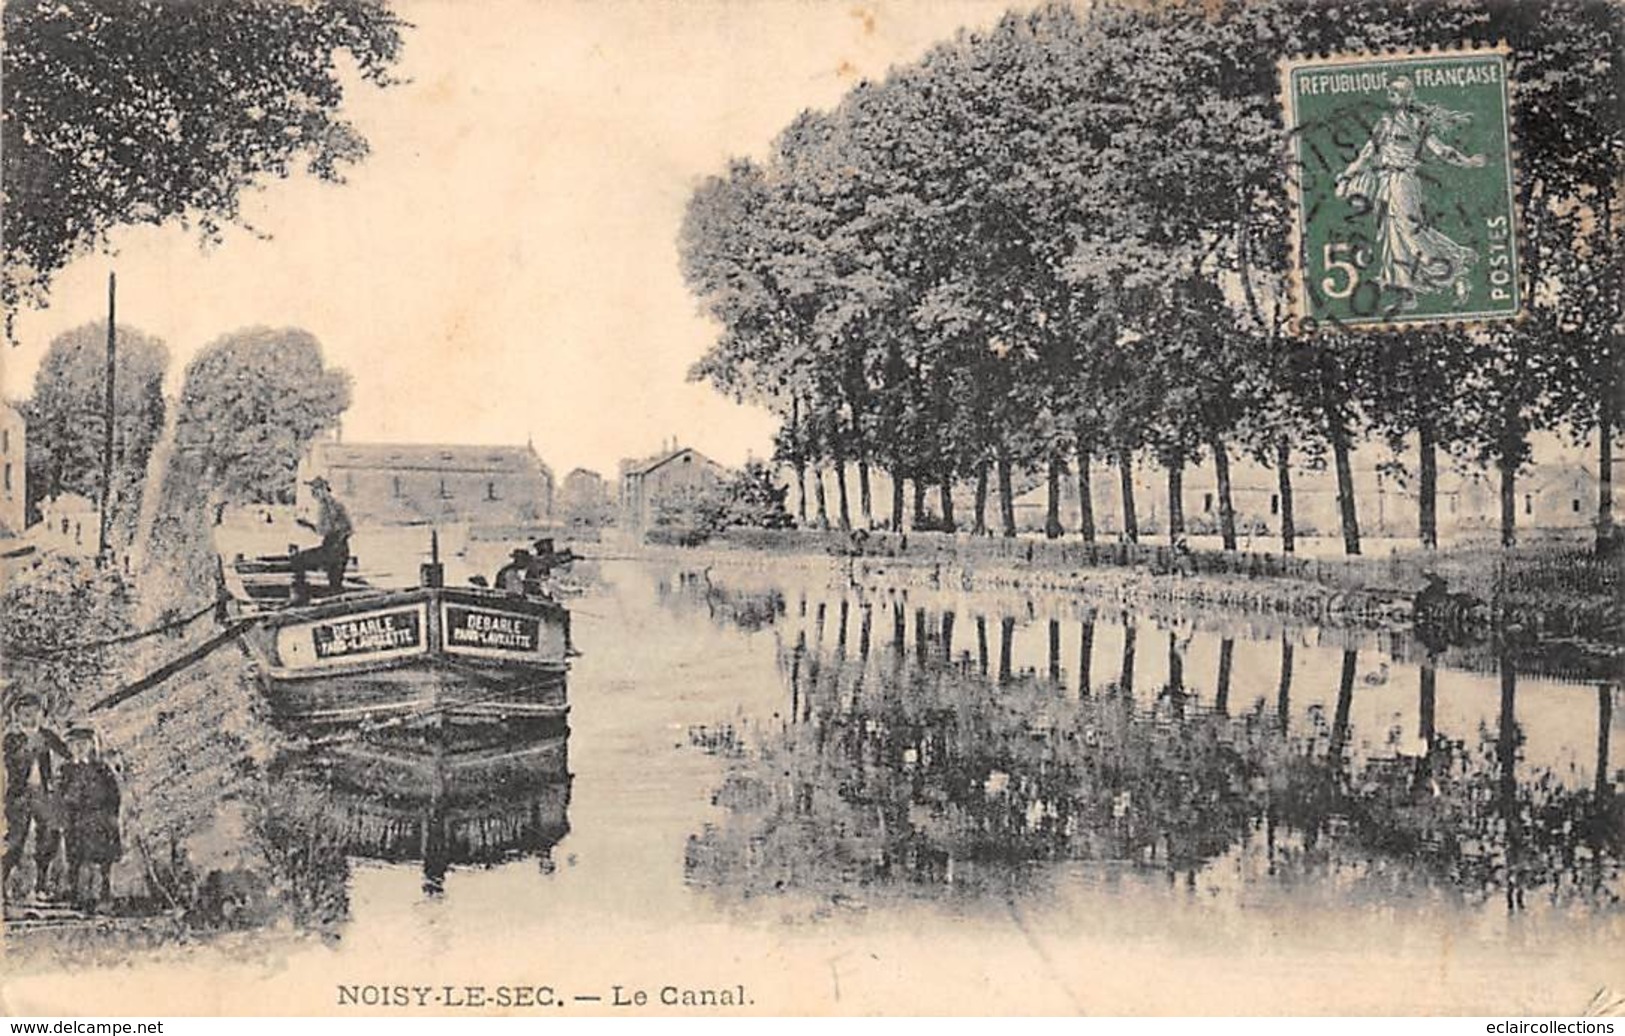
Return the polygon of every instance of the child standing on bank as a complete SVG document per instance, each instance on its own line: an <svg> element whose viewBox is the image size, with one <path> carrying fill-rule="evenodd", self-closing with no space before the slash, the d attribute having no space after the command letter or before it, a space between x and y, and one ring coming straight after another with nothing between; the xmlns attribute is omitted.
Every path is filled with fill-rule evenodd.
<svg viewBox="0 0 1625 1036"><path fill-rule="evenodd" d="M113 772L97 751L95 733L89 729L79 728L70 731L66 738L70 759L61 769L59 791L70 886L77 905L87 910L101 906L111 895L110 873L112 866L122 855L119 824L120 792Z"/></svg>

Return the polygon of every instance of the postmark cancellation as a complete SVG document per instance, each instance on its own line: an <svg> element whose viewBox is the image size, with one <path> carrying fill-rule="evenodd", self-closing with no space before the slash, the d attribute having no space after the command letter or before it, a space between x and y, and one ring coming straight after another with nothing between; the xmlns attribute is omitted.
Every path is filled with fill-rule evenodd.
<svg viewBox="0 0 1625 1036"><path fill-rule="evenodd" d="M1510 132L1506 48L1486 48L1458 51L1297 59L1282 64L1282 94L1290 142L1288 179L1295 207L1294 281L1298 316L1305 329L1329 326L1356 329L1396 328L1418 324L1476 322L1514 318L1522 308L1515 195L1515 164Z"/></svg>

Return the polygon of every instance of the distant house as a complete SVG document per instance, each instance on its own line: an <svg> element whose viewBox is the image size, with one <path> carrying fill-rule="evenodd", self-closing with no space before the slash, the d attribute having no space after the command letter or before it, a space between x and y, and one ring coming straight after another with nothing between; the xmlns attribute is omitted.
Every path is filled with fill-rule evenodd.
<svg viewBox="0 0 1625 1036"><path fill-rule="evenodd" d="M608 524L614 520L615 508L608 483L596 472L578 467L569 472L561 482L557 496L556 511L559 521L566 526L596 527Z"/></svg>
<svg viewBox="0 0 1625 1036"><path fill-rule="evenodd" d="M718 483L726 477L728 470L690 447L678 447L674 441L654 457L622 462L620 468L620 520L623 527L637 531L648 529L656 523L661 502L684 490Z"/></svg>
<svg viewBox="0 0 1625 1036"><path fill-rule="evenodd" d="M299 469L298 502L302 509L312 505L307 480L323 476L356 522L387 524L449 522L479 525L536 525L551 522L554 490L553 474L530 446L351 443L321 441L314 443Z"/></svg>
<svg viewBox="0 0 1625 1036"><path fill-rule="evenodd" d="M1121 475L1118 466L1097 462L1090 467L1090 494L1092 515L1098 536L1116 538L1123 526ZM1161 470L1135 466L1132 479L1137 524L1142 532L1162 527L1165 507L1165 481L1156 480ZM1017 483L1013 502L1018 531L1043 531L1047 520L1048 496L1047 479L1034 478L1030 488L1023 489ZM1060 481L1059 519L1067 535L1078 532L1081 517L1076 472L1069 468ZM996 531L1000 528L999 506L996 487L990 484L987 517L988 526ZM974 516L967 511L963 527L970 528Z"/></svg>
<svg viewBox="0 0 1625 1036"><path fill-rule="evenodd" d="M100 514L94 501L78 494L66 493L45 501L40 505L41 521L29 530L29 537L44 551L75 556L94 556L98 551L100 530Z"/></svg>
<svg viewBox="0 0 1625 1036"><path fill-rule="evenodd" d="M26 422L21 413L8 403L0 402L0 461L3 465L3 481L0 485L0 536L19 536L26 526Z"/></svg>
<svg viewBox="0 0 1625 1036"><path fill-rule="evenodd" d="M1577 464L1538 465L1523 478L1517 490L1518 521L1532 528L1561 529L1586 528L1595 524L1599 498L1599 485L1597 477L1589 467Z"/></svg>

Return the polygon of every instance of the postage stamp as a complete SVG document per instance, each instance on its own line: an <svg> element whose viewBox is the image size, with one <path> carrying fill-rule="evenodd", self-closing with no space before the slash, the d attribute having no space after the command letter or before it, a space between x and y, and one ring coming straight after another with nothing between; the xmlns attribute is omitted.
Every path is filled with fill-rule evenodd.
<svg viewBox="0 0 1625 1036"><path fill-rule="evenodd" d="M1298 313L1305 326L1383 327L1434 322L1480 321L1516 317L1522 304L1508 104L1506 50L1498 48L1415 54L1304 59L1283 63L1283 93L1293 169L1290 179L1296 207L1295 275Z"/></svg>

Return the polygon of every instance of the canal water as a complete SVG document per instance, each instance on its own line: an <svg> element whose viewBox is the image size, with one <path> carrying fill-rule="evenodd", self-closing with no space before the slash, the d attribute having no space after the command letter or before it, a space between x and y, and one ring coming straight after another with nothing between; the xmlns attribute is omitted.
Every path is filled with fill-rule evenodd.
<svg viewBox="0 0 1625 1036"><path fill-rule="evenodd" d="M296 886L307 924L241 932L225 979L236 1010L329 1011L342 984L375 983L550 989L568 1011L612 1013L634 991L737 990L754 1012L1577 1014L1603 986L1625 991L1621 786L1625 738L1613 731L1618 688L1540 676L1489 649L1438 653L1399 633L1321 629L1244 616L1124 607L1074 596L870 583L837 561L605 561L572 607L576 647L569 726L288 743L268 766L274 814L254 831L277 842L279 896ZM135 995L152 969L218 952L206 944L120 962L99 988Z"/></svg>

